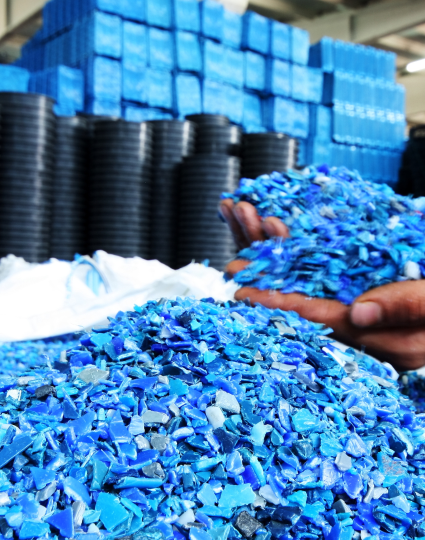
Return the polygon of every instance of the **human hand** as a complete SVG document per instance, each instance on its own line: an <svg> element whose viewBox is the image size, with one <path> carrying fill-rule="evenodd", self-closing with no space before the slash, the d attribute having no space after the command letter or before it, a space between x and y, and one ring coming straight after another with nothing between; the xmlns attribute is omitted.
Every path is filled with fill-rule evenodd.
<svg viewBox="0 0 425 540"><path fill-rule="evenodd" d="M388 361L401 370L417 369L425 365L425 280L391 283L371 290L358 297L352 305L348 306L335 300L312 298L297 293L283 294L279 292L245 287L238 290L235 296L237 300L249 299L253 305L257 303L273 309L277 308L288 311L295 311L301 316L314 322L321 323L333 329L335 338L358 349L364 348L366 352L384 361ZM273 236L289 237L289 229L277 218L268 218L262 222L253 206L245 202L235 205L228 199L221 202L221 212L230 227L239 247L243 248L258 240ZM237 260L228 264L227 271L232 277L248 265L249 261Z"/></svg>

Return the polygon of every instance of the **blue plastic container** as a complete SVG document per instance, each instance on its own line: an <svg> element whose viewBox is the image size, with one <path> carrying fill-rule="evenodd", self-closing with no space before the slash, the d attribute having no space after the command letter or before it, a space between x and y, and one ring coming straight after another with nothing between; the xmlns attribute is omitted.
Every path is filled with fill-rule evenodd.
<svg viewBox="0 0 425 540"><path fill-rule="evenodd" d="M171 114L162 110L148 107L138 107L126 105L123 108L123 118L128 121L137 122L142 122L156 120L169 120L173 118Z"/></svg>
<svg viewBox="0 0 425 540"><path fill-rule="evenodd" d="M84 71L86 90L86 97L114 103L121 101L122 85L122 77L121 62L112 59L99 56L92 56L85 61Z"/></svg>
<svg viewBox="0 0 425 540"><path fill-rule="evenodd" d="M248 89L255 90L261 92L265 91L266 85L266 62L265 57L259 54L249 51L245 51L245 87Z"/></svg>
<svg viewBox="0 0 425 540"><path fill-rule="evenodd" d="M223 36L224 14L224 9L221 4L213 0L204 0L201 4L201 32L205 37L219 41L222 41Z"/></svg>
<svg viewBox="0 0 425 540"><path fill-rule="evenodd" d="M318 68L307 67L308 73L308 97L307 101L313 103L319 104L322 100L323 87L323 83L324 79L322 70Z"/></svg>
<svg viewBox="0 0 425 540"><path fill-rule="evenodd" d="M197 0L172 0L173 10L173 15L174 27L178 30L188 31L196 33L200 33L201 28L200 19L200 2Z"/></svg>
<svg viewBox="0 0 425 540"><path fill-rule="evenodd" d="M292 90L292 66L290 63L274 58L269 58L267 61L267 75L266 88L269 93L273 95L288 97L291 96Z"/></svg>
<svg viewBox="0 0 425 540"><path fill-rule="evenodd" d="M29 83L30 77L29 71L23 68L10 65L0 64L0 91L23 92L28 92Z"/></svg>
<svg viewBox="0 0 425 540"><path fill-rule="evenodd" d="M265 101L265 118L266 128L270 131L282 132L289 135L292 134L294 125L294 102L289 99L278 97L271 97Z"/></svg>
<svg viewBox="0 0 425 540"><path fill-rule="evenodd" d="M310 104L310 124L309 137L319 138L322 140L326 140L330 141L331 137L332 121L332 109L322 105Z"/></svg>
<svg viewBox="0 0 425 540"><path fill-rule="evenodd" d="M244 93L242 88L236 88L227 84L223 86L223 106L222 113L228 117L230 121L236 124L241 124L243 119Z"/></svg>
<svg viewBox="0 0 425 540"><path fill-rule="evenodd" d="M224 85L217 81L204 78L202 82L202 112L208 114L224 114L225 107L224 106Z"/></svg>
<svg viewBox="0 0 425 540"><path fill-rule="evenodd" d="M135 70L143 70L146 66L148 62L148 50L147 29L144 25L128 21L124 21L123 26L123 48L122 59L123 65L127 68Z"/></svg>
<svg viewBox="0 0 425 540"><path fill-rule="evenodd" d="M241 47L242 39L243 17L238 14L224 8L223 17L223 23L222 42L226 45L238 49Z"/></svg>
<svg viewBox="0 0 425 540"><path fill-rule="evenodd" d="M272 57L277 58L283 60L292 60L291 51L291 27L283 23L277 21L271 20L270 23L270 53Z"/></svg>
<svg viewBox="0 0 425 540"><path fill-rule="evenodd" d="M264 130L264 119L263 102L261 98L257 95L249 92L244 92L243 111L243 117L242 124L245 131L249 133L259 132Z"/></svg>
<svg viewBox="0 0 425 540"><path fill-rule="evenodd" d="M88 99L86 103L85 112L91 114L98 116L106 116L121 117L121 102L110 102L105 100L93 99Z"/></svg>
<svg viewBox="0 0 425 540"><path fill-rule="evenodd" d="M310 94L309 67L295 64L292 67L292 98L295 100L302 101L306 102L309 101Z"/></svg>
<svg viewBox="0 0 425 540"><path fill-rule="evenodd" d="M310 47L309 34L306 30L292 26L291 31L291 56L293 62L302 65L307 65L309 58L309 51Z"/></svg>
<svg viewBox="0 0 425 540"><path fill-rule="evenodd" d="M148 30L148 51L149 49L148 58L149 66L156 69L161 69L172 70L174 67L174 48L172 32L158 28L150 27Z"/></svg>
<svg viewBox="0 0 425 540"><path fill-rule="evenodd" d="M47 78L47 94L54 98L58 105L63 109L73 110L75 115L75 113L84 111L84 77L81 70L73 69L66 66L58 66L46 72Z"/></svg>
<svg viewBox="0 0 425 540"><path fill-rule="evenodd" d="M292 130L289 134L293 136L293 137L306 138L308 137L309 129L309 106L307 103L295 102L293 104L293 123Z"/></svg>
<svg viewBox="0 0 425 540"><path fill-rule="evenodd" d="M237 88L243 88L244 84L244 54L242 51L234 49L233 48L224 46L223 48L224 52L223 59L223 75L224 81Z"/></svg>
<svg viewBox="0 0 425 540"><path fill-rule="evenodd" d="M145 22L146 18L146 0L119 0L120 8L120 14L124 19L137 22Z"/></svg>
<svg viewBox="0 0 425 540"><path fill-rule="evenodd" d="M146 23L150 26L156 26L162 28L171 28L172 22L172 9L171 0L146 0Z"/></svg>
<svg viewBox="0 0 425 540"><path fill-rule="evenodd" d="M199 78L193 75L183 74L177 74L174 80L174 113L176 117L183 118L188 115L193 114L198 114L202 112L202 105L201 86Z"/></svg>
<svg viewBox="0 0 425 540"><path fill-rule="evenodd" d="M243 32L242 43L244 48L247 49L258 52L265 55L269 53L270 47L270 20L267 18L254 12L247 11L243 18Z"/></svg>
<svg viewBox="0 0 425 540"><path fill-rule="evenodd" d="M147 103L147 70L146 68L139 70L134 70L123 65L122 68L122 99L138 103Z"/></svg>
<svg viewBox="0 0 425 540"><path fill-rule="evenodd" d="M147 71L147 102L149 106L171 110L173 105L173 84L171 72L163 70L148 68Z"/></svg>
<svg viewBox="0 0 425 540"><path fill-rule="evenodd" d="M82 56L85 57L94 54L105 56L116 59L120 59L122 55L122 19L117 16L97 11L95 11L84 20L82 29L84 34L83 43L84 50Z"/></svg>
<svg viewBox="0 0 425 540"><path fill-rule="evenodd" d="M189 32L181 31L175 31L175 38L176 66L178 70L183 71L199 73L202 71L202 58L200 41L198 35Z"/></svg>
<svg viewBox="0 0 425 540"><path fill-rule="evenodd" d="M327 37L323 37L319 42L314 45L310 47L309 62L309 66L319 68L323 71L327 73L333 72L335 68L334 61L334 39Z"/></svg>
<svg viewBox="0 0 425 540"><path fill-rule="evenodd" d="M327 140L323 140L319 138L314 137L308 139L307 142L306 154L307 156L307 164L312 165L319 166L325 164L330 164L332 157L331 146Z"/></svg>
<svg viewBox="0 0 425 540"><path fill-rule="evenodd" d="M224 80L224 48L222 44L206 39L203 44L203 69L204 77L210 80L215 80L220 82Z"/></svg>

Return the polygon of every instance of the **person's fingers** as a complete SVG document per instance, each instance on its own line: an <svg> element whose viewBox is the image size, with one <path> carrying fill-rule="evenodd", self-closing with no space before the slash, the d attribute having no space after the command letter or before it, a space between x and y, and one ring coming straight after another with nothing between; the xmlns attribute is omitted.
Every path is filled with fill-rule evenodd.
<svg viewBox="0 0 425 540"><path fill-rule="evenodd" d="M366 353L371 355L383 361L388 361L396 368L402 371L407 370L419 369L425 365L425 326L417 326L410 328L403 327L395 328L376 328L368 330L363 330L355 329L351 336L339 337L340 340L359 349L364 349Z"/></svg>
<svg viewBox="0 0 425 540"><path fill-rule="evenodd" d="M238 259L229 263L226 268L225 273L233 277L235 275L239 272L245 269L251 262L252 261L241 260L243 259Z"/></svg>
<svg viewBox="0 0 425 540"><path fill-rule="evenodd" d="M421 325L425 325L425 280L413 281L397 282L388 284L369 291L357 298L351 308L350 317L351 321L355 326L360 328L379 327L407 327Z"/></svg>
<svg viewBox="0 0 425 540"><path fill-rule="evenodd" d="M288 228L279 218L275 217L268 217L263 221L262 226L264 232L266 236L271 238L276 237L280 237L286 239L290 237L290 232Z"/></svg>
<svg viewBox="0 0 425 540"><path fill-rule="evenodd" d="M223 199L220 204L220 212L224 219L227 223L232 233L233 237L238 249L242 249L249 246L250 244L247 240L245 235L239 222L235 215L234 210L235 205L232 199Z"/></svg>
<svg viewBox="0 0 425 540"><path fill-rule="evenodd" d="M234 213L241 227L248 245L255 241L265 241L265 236L262 227L262 221L255 207L249 203L245 202L238 202L234 208Z"/></svg>
<svg viewBox="0 0 425 540"><path fill-rule="evenodd" d="M255 288L245 287L238 290L234 297L239 300L249 299L253 306L258 303L272 309L278 308L287 311L295 311L301 316L311 321L321 323L331 328L340 335L348 333L350 325L349 318L349 307L335 300L312 298L297 293L285 294L275 291L268 290L264 291Z"/></svg>
<svg viewBox="0 0 425 540"><path fill-rule="evenodd" d="M245 287L236 292L235 296L237 300L249 299L252 305L259 303L272 309L278 308L287 311L295 311L301 316L311 321L321 323L334 330L331 337L365 352L381 360L390 362L397 368L401 370L417 369L425 365L425 325L408 328L383 328L361 329L350 323L350 307L333 300L310 298L300 294L284 294L274 291L262 291L253 288Z"/></svg>

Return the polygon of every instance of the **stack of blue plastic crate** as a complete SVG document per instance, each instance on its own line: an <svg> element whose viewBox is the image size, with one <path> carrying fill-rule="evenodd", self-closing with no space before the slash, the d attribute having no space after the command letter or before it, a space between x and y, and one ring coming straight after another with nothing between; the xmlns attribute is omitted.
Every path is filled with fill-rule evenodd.
<svg viewBox="0 0 425 540"><path fill-rule="evenodd" d="M395 54L365 46L325 38L311 48L309 65L322 68L324 75L322 106L312 107L310 133L306 145L306 160L310 163L321 163L325 162L335 165L344 165L357 170L366 178L376 181L382 181L394 184L397 180L398 171L405 140L405 88L395 82Z"/></svg>
<svg viewBox="0 0 425 540"><path fill-rule="evenodd" d="M293 136L307 138L309 131L309 103L320 103L322 97L323 75L322 69L308 66L309 36L306 31L277 22L251 12L241 16L226 9L214 0L107 0L70 1L52 0L44 7L44 26L24 47L18 64L33 73L29 89L48 93L58 100L57 113L68 114L72 110L81 112L76 100L68 102L63 96L76 94L80 83L75 72L73 84L70 71L63 71L62 66L81 71L84 77L84 112L93 114L122 116L128 120L180 117L199 112L224 114L248 131L279 130ZM60 85L69 85L63 90L46 82L53 72Z"/></svg>
<svg viewBox="0 0 425 540"><path fill-rule="evenodd" d="M357 169L366 177L376 180L395 182L397 165L404 142L404 90L394 82L395 56L384 51L325 38L313 47L309 46L309 34L304 30L281 23L251 12L241 16L225 9L215 0L51 0L44 6L44 27L23 47L22 56L17 65L30 71L29 90L49 94L57 100L56 113L67 115L83 111L90 114L122 116L133 121L167 118L182 118L186 115L203 112L227 115L233 123L241 125L247 132L280 131L301 139L305 163L345 164ZM10 71L1 78L0 89L26 91L28 74L23 68L2 66ZM386 163L382 168L375 166L381 161Z"/></svg>

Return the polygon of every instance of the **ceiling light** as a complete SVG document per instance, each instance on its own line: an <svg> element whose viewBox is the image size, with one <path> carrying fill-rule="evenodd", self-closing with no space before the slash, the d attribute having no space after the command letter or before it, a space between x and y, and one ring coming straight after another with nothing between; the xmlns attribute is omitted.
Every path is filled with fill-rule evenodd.
<svg viewBox="0 0 425 540"><path fill-rule="evenodd" d="M425 70L425 58L423 59L417 60L409 63L406 67L407 72L412 73L423 70Z"/></svg>

